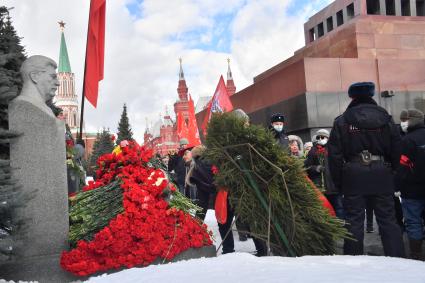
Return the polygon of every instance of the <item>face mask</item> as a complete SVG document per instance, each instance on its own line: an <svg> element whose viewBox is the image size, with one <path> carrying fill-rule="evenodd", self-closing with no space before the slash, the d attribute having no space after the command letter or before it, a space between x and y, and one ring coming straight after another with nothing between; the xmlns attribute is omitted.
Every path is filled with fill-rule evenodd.
<svg viewBox="0 0 425 283"><path fill-rule="evenodd" d="M407 132L408 126L408 121L404 121L406 122L401 122L400 125L403 132Z"/></svg>
<svg viewBox="0 0 425 283"><path fill-rule="evenodd" d="M283 130L283 126L279 125L274 125L273 128L278 132L282 132Z"/></svg>
<svg viewBox="0 0 425 283"><path fill-rule="evenodd" d="M327 144L328 140L327 138L323 138L323 139L318 140L318 144L323 146Z"/></svg>

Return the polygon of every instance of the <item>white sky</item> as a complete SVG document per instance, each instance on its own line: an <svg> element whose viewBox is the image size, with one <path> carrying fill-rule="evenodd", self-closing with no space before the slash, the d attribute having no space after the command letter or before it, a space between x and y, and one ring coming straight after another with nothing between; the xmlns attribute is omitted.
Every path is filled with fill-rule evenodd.
<svg viewBox="0 0 425 283"><path fill-rule="evenodd" d="M160 113L164 113L166 104L171 111L178 96L176 90L178 82L178 58L183 57L183 66L189 91L196 102L199 97L212 95L221 74L225 77L227 69L226 58L230 58L233 76L238 91L250 85L253 77L287 58L304 45L303 23L316 11L326 6L331 0L262 0L254 1L232 0L223 1L205 0L153 0L140 2L136 0L107 0L105 59L105 77L101 83L97 110L86 102L85 119L86 131L96 132L103 127L111 128L112 133L116 131L123 104L127 103L131 127L138 142L143 142L143 134L145 127L145 117L154 122L158 119ZM12 7L11 14L14 25L29 56L39 54L47 56L57 61L59 56L60 32L57 22L61 20L66 22L65 34L72 71L75 73L77 96L81 94L89 4L89 0L2 0L1 5Z"/></svg>

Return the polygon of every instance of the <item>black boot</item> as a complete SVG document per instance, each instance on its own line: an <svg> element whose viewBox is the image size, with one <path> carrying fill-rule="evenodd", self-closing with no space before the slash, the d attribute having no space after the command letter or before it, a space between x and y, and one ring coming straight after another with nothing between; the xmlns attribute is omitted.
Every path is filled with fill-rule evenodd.
<svg viewBox="0 0 425 283"><path fill-rule="evenodd" d="M248 238L246 234L244 233L239 233L239 241L243 242L248 240Z"/></svg>
<svg viewBox="0 0 425 283"><path fill-rule="evenodd" d="M410 257L411 259L420 260L424 260L424 258L422 252L422 240L418 240L412 239L409 238L410 253Z"/></svg>
<svg viewBox="0 0 425 283"><path fill-rule="evenodd" d="M257 238L253 237L253 240L257 251L255 255L256 256L258 257L267 256L267 246L266 242Z"/></svg>
<svg viewBox="0 0 425 283"><path fill-rule="evenodd" d="M366 232L368 233L372 233L374 232L373 223L367 223L366 228Z"/></svg>

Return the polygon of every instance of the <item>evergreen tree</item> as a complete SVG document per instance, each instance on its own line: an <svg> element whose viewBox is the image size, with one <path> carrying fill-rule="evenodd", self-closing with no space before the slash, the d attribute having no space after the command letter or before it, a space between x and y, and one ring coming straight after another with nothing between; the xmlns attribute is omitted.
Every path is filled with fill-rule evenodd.
<svg viewBox="0 0 425 283"><path fill-rule="evenodd" d="M1 5L0 10L0 115L1 127L7 129L7 103L16 96L22 87L22 81L19 70L26 57L24 53L24 49L20 44L20 40L13 26L9 13L9 9ZM0 150L0 152L7 152L4 150Z"/></svg>
<svg viewBox="0 0 425 283"><path fill-rule="evenodd" d="M99 157L104 154L110 153L113 151L114 147L111 134L109 130L104 128L100 133L98 133L95 141L93 146L93 150L91 155L90 157L88 174L90 175L94 175L97 165L96 163Z"/></svg>
<svg viewBox="0 0 425 283"><path fill-rule="evenodd" d="M129 121L127 114L127 109L126 104L124 104L123 109L123 110L119 123L118 128L117 139L116 143L119 145L122 140L126 140L131 141L133 140L133 134L130 126Z"/></svg>
<svg viewBox="0 0 425 283"><path fill-rule="evenodd" d="M12 170L10 166L9 153L9 144L19 134L8 130L8 116L7 111L10 100L17 96L22 86L22 80L19 71L22 63L25 59L24 48L20 45L20 40L13 26L9 13L9 9L4 6L0 6L0 255L9 255L13 253L17 241L22 235L22 221L16 217L16 208L24 205L27 200L17 184L17 181L11 178ZM0 257L0 261L5 258Z"/></svg>

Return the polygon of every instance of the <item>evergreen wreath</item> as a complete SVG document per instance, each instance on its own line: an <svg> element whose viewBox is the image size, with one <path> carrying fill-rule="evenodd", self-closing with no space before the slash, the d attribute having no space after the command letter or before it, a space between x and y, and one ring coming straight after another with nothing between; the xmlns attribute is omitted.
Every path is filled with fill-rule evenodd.
<svg viewBox="0 0 425 283"><path fill-rule="evenodd" d="M336 253L336 240L349 237L342 221L330 215L319 199L319 192L307 177L301 161L292 157L276 143L272 133L263 127L254 125L245 126L245 121L232 113L214 114L208 126L206 141L207 149L204 156L217 166L218 170L215 179L217 187L228 190L230 203L235 211L235 215L239 217L250 226L250 233L254 236L270 242L270 247L274 255L300 256L307 255L328 255Z"/></svg>

